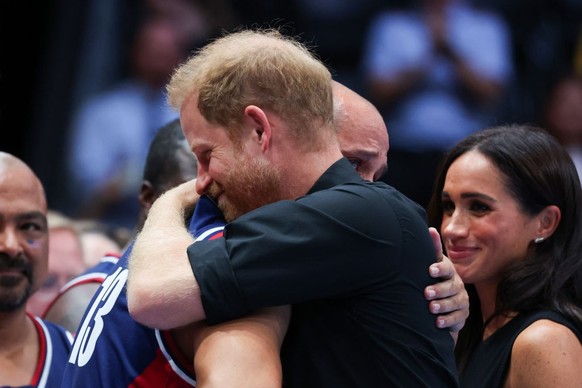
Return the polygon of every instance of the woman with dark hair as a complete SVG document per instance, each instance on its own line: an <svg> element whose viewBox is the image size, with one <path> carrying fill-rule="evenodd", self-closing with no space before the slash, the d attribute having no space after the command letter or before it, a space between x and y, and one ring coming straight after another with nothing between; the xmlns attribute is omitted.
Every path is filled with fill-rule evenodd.
<svg viewBox="0 0 582 388"><path fill-rule="evenodd" d="M522 125L513 125L482 130L462 140L447 154L440 168L429 210L432 225L440 228L446 251L466 285L470 298L470 315L459 335L455 350L463 387L518 387L579 386L582 382L582 263L582 190L574 164L562 146L543 129Z"/></svg>

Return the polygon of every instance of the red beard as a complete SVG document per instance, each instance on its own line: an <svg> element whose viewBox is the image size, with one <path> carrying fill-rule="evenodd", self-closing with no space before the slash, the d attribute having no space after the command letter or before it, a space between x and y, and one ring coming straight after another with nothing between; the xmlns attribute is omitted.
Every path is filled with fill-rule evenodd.
<svg viewBox="0 0 582 388"><path fill-rule="evenodd" d="M226 176L225 181L221 184L214 182L209 186L208 194L216 199L219 194L218 205L224 215L225 219L229 222L250 211L267 204L275 202L281 199L280 182L281 180L277 170L273 166L263 159L254 160L245 155L236 162Z"/></svg>

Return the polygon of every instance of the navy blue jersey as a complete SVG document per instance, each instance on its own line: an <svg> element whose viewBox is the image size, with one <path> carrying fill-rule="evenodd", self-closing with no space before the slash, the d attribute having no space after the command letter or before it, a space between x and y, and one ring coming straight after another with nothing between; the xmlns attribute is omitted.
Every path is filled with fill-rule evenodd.
<svg viewBox="0 0 582 388"><path fill-rule="evenodd" d="M33 321L39 342L39 355L33 377L28 385L19 386L19 388L45 388L59 387L63 378L63 374L71 348L73 340L72 334L56 324L28 314L28 317ZM2 387L7 388L7 386Z"/></svg>
<svg viewBox="0 0 582 388"><path fill-rule="evenodd" d="M132 247L131 244L103 282L86 311L75 340L63 381L63 387L184 387L196 385L192 363L181 356L169 332L151 329L138 323L132 319L128 311L126 293L126 283L128 275L127 265ZM221 237L225 222L220 212L213 202L206 197L202 197L197 205L189 226L190 232L198 239L215 239Z"/></svg>

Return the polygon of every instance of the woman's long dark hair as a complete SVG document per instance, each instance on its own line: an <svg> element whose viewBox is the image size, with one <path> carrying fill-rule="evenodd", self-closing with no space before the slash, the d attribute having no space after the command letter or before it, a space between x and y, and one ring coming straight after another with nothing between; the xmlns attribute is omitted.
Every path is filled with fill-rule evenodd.
<svg viewBox="0 0 582 388"><path fill-rule="evenodd" d="M469 317L460 333L455 351L461 372L471 354L482 339L484 327L496 316L512 312L523 313L544 309L556 311L565 315L582 328L582 190L576 169L569 155L556 139L541 128L525 125L509 125L482 130L469 136L456 145L445 157L440 167L428 212L431 225L440 228L442 220L442 206L441 197L447 172L452 163L460 156L469 151L476 150L489 159L504 176L507 189L527 214L535 215L547 206L555 204L561 211L561 220L555 232L543 242L536 244L530 256L508 268L497 287L496 306L494 315L483 324L480 305L474 286L466 284L471 304Z"/></svg>

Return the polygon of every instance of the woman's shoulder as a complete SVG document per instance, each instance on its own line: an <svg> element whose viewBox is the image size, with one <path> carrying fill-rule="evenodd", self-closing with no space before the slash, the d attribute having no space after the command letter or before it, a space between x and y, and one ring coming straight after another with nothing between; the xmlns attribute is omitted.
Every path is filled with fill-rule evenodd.
<svg viewBox="0 0 582 388"><path fill-rule="evenodd" d="M560 382L566 384L576 381L582 381L582 372L579 367L579 361L582 357L582 343L572 329L562 323L547 319L540 319L535 321L521 332L517 337L513 345L509 372L507 381L509 386L527 386L531 383L539 384Z"/></svg>
<svg viewBox="0 0 582 388"><path fill-rule="evenodd" d="M582 351L582 345L580 340L571 328L564 324L550 319L538 319L522 331L517 337L514 345L514 349L519 346L525 349L531 349L539 347L547 348L555 347L560 348L564 342L575 345Z"/></svg>

